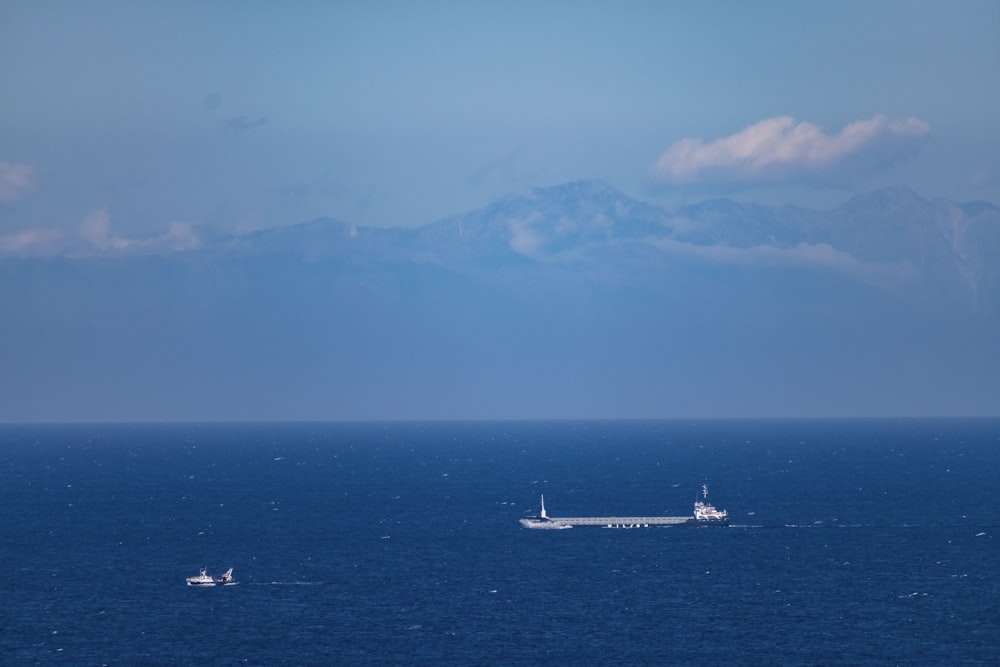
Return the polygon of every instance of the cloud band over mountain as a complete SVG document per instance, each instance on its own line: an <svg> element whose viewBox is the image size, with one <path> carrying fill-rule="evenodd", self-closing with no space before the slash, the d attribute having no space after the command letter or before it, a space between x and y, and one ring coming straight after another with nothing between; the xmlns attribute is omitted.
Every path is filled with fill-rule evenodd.
<svg viewBox="0 0 1000 667"><path fill-rule="evenodd" d="M652 169L655 179L667 184L771 183L789 181L808 181L826 183L844 183L887 167L893 163L914 156L931 131L928 123L913 117L896 120L878 115L870 119L851 123L835 135L827 134L818 126L786 116L769 118L755 123L732 135L707 142L696 138L685 138L672 145L659 158Z"/></svg>
<svg viewBox="0 0 1000 667"><path fill-rule="evenodd" d="M20 163L0 162L0 203L11 203L19 199L35 185L35 172L32 166Z"/></svg>
<svg viewBox="0 0 1000 667"><path fill-rule="evenodd" d="M157 235L141 238L121 236L113 230L110 215L107 209L102 208L89 213L74 229L57 227L36 228L23 230L10 234L0 234L0 259L4 256L43 257L47 256L84 257L102 255L133 255L165 253L196 250L201 247L201 241L192 224L178 221L169 222L166 231Z"/></svg>

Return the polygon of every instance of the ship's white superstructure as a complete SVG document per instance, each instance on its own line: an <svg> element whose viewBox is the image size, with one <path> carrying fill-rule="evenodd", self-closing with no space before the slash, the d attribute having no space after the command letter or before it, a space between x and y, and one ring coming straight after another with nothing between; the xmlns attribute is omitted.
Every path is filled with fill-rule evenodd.
<svg viewBox="0 0 1000 667"><path fill-rule="evenodd" d="M728 521L728 515L726 510L719 510L707 501L708 489L705 483L702 490L703 500L694 502L694 520L700 523L724 523Z"/></svg>
<svg viewBox="0 0 1000 667"><path fill-rule="evenodd" d="M214 586L216 583L215 579L206 573L206 568L202 568L197 576L189 577L185 579L188 586Z"/></svg>

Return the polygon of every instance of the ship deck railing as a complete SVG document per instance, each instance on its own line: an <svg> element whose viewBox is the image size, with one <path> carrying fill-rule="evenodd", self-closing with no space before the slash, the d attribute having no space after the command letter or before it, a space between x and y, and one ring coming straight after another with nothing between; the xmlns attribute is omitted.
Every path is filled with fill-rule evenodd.
<svg viewBox="0 0 1000 667"><path fill-rule="evenodd" d="M549 520L569 525L580 526L592 525L601 526L630 526L635 525L639 526L654 525L674 525L686 523L694 518L690 516L616 516L594 517L559 517L549 516Z"/></svg>

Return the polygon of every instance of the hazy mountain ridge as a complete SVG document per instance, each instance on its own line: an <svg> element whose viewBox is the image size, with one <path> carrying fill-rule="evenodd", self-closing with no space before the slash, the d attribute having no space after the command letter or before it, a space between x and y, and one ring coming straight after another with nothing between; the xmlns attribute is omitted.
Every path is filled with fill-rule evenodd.
<svg viewBox="0 0 1000 667"><path fill-rule="evenodd" d="M348 418L696 416L708 406L726 416L993 414L1000 403L1000 212L992 205L926 200L903 188L869 193L827 213L716 200L672 212L628 198L604 183L583 181L504 198L484 208L415 229L364 228L329 219L205 241L196 250L159 254L0 259L0 350L0 418L48 419L48 405L61 405L60 419L137 419ZM177 406L171 415L157 412L161 403Z"/></svg>
<svg viewBox="0 0 1000 667"><path fill-rule="evenodd" d="M443 270L486 277L492 272L528 271L557 265L615 282L623 276L639 280L650 279L680 261L716 268L783 267L826 272L891 291L906 299L952 307L1000 311L1000 209L986 201L959 204L943 199L926 200L902 185L861 194L827 212L791 206L775 207L717 198L671 211L630 198L604 182L590 180L535 189L525 194L507 196L483 208L416 228L374 228L326 218L238 235L202 235L198 245L166 254L164 244L137 242L79 261L128 256L139 252L183 262L254 261L269 257L290 262L340 262L344 267L368 270L391 264L436 266Z"/></svg>
<svg viewBox="0 0 1000 667"><path fill-rule="evenodd" d="M601 181L577 181L502 198L489 206L416 228L374 228L326 218L238 235L203 235L198 246L164 254L162 244L139 242L93 256L78 256L76 262L102 262L141 256L196 266L253 262L334 262L327 271L406 271L421 266L492 281L533 282L541 270L553 281L559 271L577 273L577 279L641 285L669 272L740 272L781 268L796 271L816 271L894 293L898 298L938 309L1000 310L1000 208L985 202L959 204L943 199L926 200L902 185L861 194L827 212L790 206L776 207L717 199L679 208L675 213L631 198ZM745 275L732 275L732 280L746 280Z"/></svg>
<svg viewBox="0 0 1000 667"><path fill-rule="evenodd" d="M856 197L832 211L822 212L793 207L771 207L716 199L670 212L626 197L603 183L585 181L535 190L528 196L507 198L490 207L420 229L418 247L447 265L459 258L498 256L514 252L538 262L604 260L626 253L632 262L641 254L646 262L672 261L680 255L697 260L746 266L783 264L803 269L831 271L884 288L905 289L910 295L965 302L979 308L999 305L1000 287L994 267L1000 265L1000 210L990 205L975 205L969 209L943 199L926 200L905 187L888 188ZM664 255L658 258L637 248L637 244L659 249Z"/></svg>
<svg viewBox="0 0 1000 667"><path fill-rule="evenodd" d="M796 252L800 268L809 265L807 248L823 248L859 262L897 268L901 276L912 266L911 277L930 283L942 281L964 285L973 296L985 289L993 295L996 285L991 268L1000 263L1000 210L989 204L965 206L941 199L927 200L905 187L888 188L857 196L832 211L822 212L793 207L772 207L714 199L673 212L629 198L601 181L581 181L548 188L539 188L526 195L507 197L487 207L413 230L375 230L330 223L330 235L318 231L299 240L304 255L355 252L437 262L444 266L457 266L467 262L509 260L512 253L537 261L579 260L620 244L643 243L662 248L670 246L675 254L687 245L749 250L762 257L768 248ZM286 227L267 233L277 238L302 233ZM817 259L812 265L834 269L837 263ZM691 256L711 257L702 249L690 248ZM768 261L781 261L782 252L772 252Z"/></svg>

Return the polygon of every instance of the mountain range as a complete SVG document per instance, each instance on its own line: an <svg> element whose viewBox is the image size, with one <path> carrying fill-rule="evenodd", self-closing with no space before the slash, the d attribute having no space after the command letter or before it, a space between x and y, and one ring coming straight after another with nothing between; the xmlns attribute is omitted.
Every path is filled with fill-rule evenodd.
<svg viewBox="0 0 1000 667"><path fill-rule="evenodd" d="M0 350L0 419L11 421L230 420L255 419L403 419L883 416L998 414L1000 401L1000 209L989 203L924 199L904 186L873 191L826 211L712 200L671 211L633 199L602 182L580 181L506 197L484 208L416 228L373 228L325 218L241 235L201 234L181 252L146 243L65 257L0 257Z"/></svg>
<svg viewBox="0 0 1000 667"><path fill-rule="evenodd" d="M944 199L926 200L902 185L863 194L830 211L813 211L796 207L774 207L717 199L672 211L631 199L603 182L580 181L505 198L487 207L415 229L365 228L325 219L233 237L218 237L199 252L230 256L287 256L309 261L330 260L353 265L403 262L481 276L502 266L562 266L566 271L602 274L635 273L641 267L654 273L679 262L749 267L796 267L803 271L824 272L948 309L993 310L1000 302L1000 208L985 202L957 204Z"/></svg>

